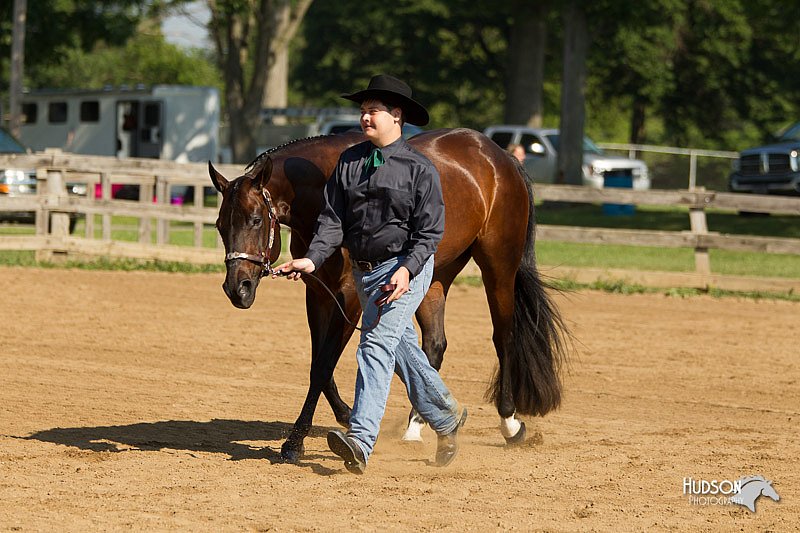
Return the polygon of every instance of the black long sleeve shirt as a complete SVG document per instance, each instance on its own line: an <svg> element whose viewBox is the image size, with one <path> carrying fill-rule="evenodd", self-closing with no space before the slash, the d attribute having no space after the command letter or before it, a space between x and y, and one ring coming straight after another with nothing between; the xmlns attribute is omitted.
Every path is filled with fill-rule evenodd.
<svg viewBox="0 0 800 533"><path fill-rule="evenodd" d="M383 148L384 164L367 172L364 165L374 146L369 140L353 146L342 153L332 176L328 181L324 193L325 205L317 221L314 237L306 255L318 269L337 247L344 246L349 252L352 259L362 261L382 261L396 255L407 255L403 264L413 276L417 275L426 261L435 251L444 233L444 206L439 175L432 163L401 138Z"/></svg>

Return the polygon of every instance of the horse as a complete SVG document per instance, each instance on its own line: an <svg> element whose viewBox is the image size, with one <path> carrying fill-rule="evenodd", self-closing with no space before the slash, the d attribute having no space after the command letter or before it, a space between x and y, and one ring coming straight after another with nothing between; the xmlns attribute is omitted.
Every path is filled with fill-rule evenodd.
<svg viewBox="0 0 800 533"><path fill-rule="evenodd" d="M525 440L525 425L515 415L544 415L559 407L562 396L561 368L566 360L568 331L537 270L534 251L535 219L532 183L522 166L501 148L479 132L462 128L423 132L408 141L431 161L439 171L445 206L445 232L436 252L433 282L415 315L422 334L422 347L432 366L439 371L447 345L444 320L446 296L456 276L472 258L480 269L493 327L492 339L499 363L485 396L495 404L501 420L501 432L510 447ZM214 187L223 195L216 224L226 252L226 274L222 289L235 307L246 309L253 305L259 281L280 254L280 225L291 229L290 253L294 258L303 257L313 236L316 221L324 203L323 190L343 150L367 138L358 132L296 140L262 153L245 168L245 173L230 182L209 163L209 174ZM347 250L341 247L315 273L317 280L304 275L306 311L311 338L310 382L304 404L289 436L281 446L281 455L286 462L297 463L304 453L303 442L310 430L320 393L324 393L338 424L347 428L351 409L340 397L332 373L361 313ZM405 439L416 439L423 420L412 410ZM324 290L323 283L336 298Z"/></svg>
<svg viewBox="0 0 800 533"><path fill-rule="evenodd" d="M747 507L751 512L755 512L755 507L756 501L761 495L766 496L775 501L779 501L780 497L772 485L772 481L767 480L762 476L758 475L741 478L738 482L741 488L737 494L730 497L730 502Z"/></svg>

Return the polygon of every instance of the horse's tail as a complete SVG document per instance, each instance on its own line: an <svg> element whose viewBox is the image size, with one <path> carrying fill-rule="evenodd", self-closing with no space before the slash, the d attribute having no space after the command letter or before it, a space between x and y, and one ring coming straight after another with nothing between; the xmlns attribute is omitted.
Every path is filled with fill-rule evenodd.
<svg viewBox="0 0 800 533"><path fill-rule="evenodd" d="M520 165L518 169L525 179L530 200L527 239L523 256L515 280L515 294L513 321L509 340L504 345L502 376L498 372L488 394L499 408L501 400L501 378L508 389L518 414L544 415L560 406L562 395L561 368L566 359L566 352L569 333L555 304L545 290L548 286L541 279L536 266L534 247L535 239L535 213L532 182Z"/></svg>

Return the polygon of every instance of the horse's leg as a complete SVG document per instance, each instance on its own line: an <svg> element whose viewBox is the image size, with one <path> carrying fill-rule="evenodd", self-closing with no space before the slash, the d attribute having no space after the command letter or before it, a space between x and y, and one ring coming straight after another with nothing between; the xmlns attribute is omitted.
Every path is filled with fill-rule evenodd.
<svg viewBox="0 0 800 533"><path fill-rule="evenodd" d="M455 261L435 271L433 280L429 290L422 302L415 315L422 334L422 347L432 367L439 372L447 345L444 320L446 298L450 287L457 274L462 270L471 257L467 253ZM425 423L423 419L412 407L409 415L408 426L402 438L403 441L422 441L421 431Z"/></svg>
<svg viewBox="0 0 800 533"><path fill-rule="evenodd" d="M324 391L338 423L346 426L349 420L350 409L340 398L333 377L333 372L341 354L353 331L353 327L347 324L328 295L321 295L307 288L306 295L306 306L312 344L312 356L309 388L300 414L289 436L282 446L281 454L285 461L296 463L302 455L304 439L310 431L320 393ZM346 287L340 297L340 301L347 312L350 320L355 322L360 312L360 305L354 292L351 287Z"/></svg>
<svg viewBox="0 0 800 533"><path fill-rule="evenodd" d="M489 394L494 400L501 418L501 430L509 446L524 441L525 426L514 417L515 413L542 416L559 407L562 393L560 368L565 358L569 333L537 270L534 251L535 225L533 202L529 202L529 218L524 228L515 221L500 217L492 223L493 231L478 239L472 248L474 258L481 270L494 328L493 341L498 355L499 369ZM528 197L533 199L532 186L528 182Z"/></svg>
<svg viewBox="0 0 800 533"><path fill-rule="evenodd" d="M526 429L524 424L515 418L515 406L511 390L509 370L507 367L505 353L506 347L513 325L515 280L518 262L502 254L501 250L494 250L493 243L479 242L474 246L475 260L481 271L493 326L493 342L499 362L498 372L491 393L494 398L501 421L500 429L508 445L518 444L524 441Z"/></svg>

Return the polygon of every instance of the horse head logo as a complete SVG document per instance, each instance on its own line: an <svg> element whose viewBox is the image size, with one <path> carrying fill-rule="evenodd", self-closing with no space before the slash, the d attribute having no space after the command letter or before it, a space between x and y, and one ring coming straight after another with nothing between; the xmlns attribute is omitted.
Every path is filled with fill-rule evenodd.
<svg viewBox="0 0 800 533"><path fill-rule="evenodd" d="M730 497L730 502L747 507L751 512L755 512L755 501L762 495L766 496L775 501L779 501L780 497L772 485L772 481L766 479L760 476L751 476L742 478L737 482L741 488L738 494Z"/></svg>

